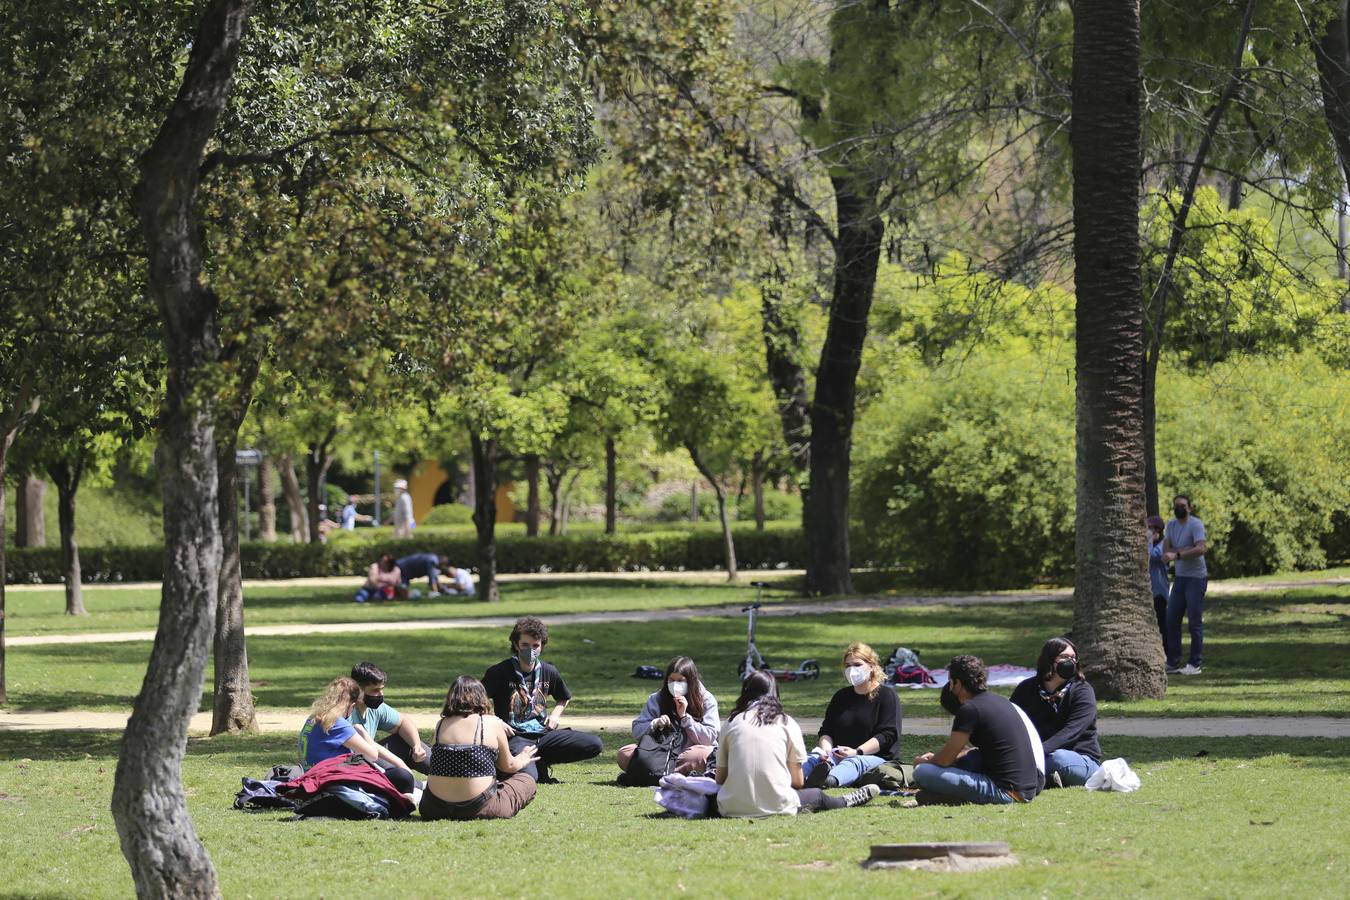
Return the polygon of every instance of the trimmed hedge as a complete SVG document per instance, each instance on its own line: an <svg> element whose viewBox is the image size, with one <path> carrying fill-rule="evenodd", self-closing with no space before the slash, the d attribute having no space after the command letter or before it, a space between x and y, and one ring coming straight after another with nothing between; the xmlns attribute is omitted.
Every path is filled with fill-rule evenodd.
<svg viewBox="0 0 1350 900"><path fill-rule="evenodd" d="M500 536L496 542L499 573L710 570L723 567L723 547L720 531L697 530L544 537ZM476 566L476 541L471 537L454 538L432 537L399 541L340 541L312 545L248 543L240 547L243 578L270 579L346 575L359 578L373 560L386 551L401 556L416 552L442 552L454 561ZM100 547L81 550L81 566L86 583L156 581L162 576L163 548L153 547ZM803 567L805 556L800 528L777 527L758 532L752 528L734 530L738 567L745 570ZM59 549L48 548L10 550L7 556L7 576L10 583L59 583L63 577ZM857 546L856 564L868 564L875 553L866 546Z"/></svg>

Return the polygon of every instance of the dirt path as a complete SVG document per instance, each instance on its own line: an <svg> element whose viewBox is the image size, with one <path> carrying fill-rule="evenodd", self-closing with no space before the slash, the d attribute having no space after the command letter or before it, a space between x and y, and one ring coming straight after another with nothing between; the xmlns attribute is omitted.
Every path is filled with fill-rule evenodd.
<svg viewBox="0 0 1350 900"><path fill-rule="evenodd" d="M1133 718L1102 718L1098 720L1099 731L1106 736L1171 737L1226 737L1259 736L1350 738L1350 720L1326 717L1293 717ZM0 712L0 731L117 731L125 726L127 713L72 711L54 712ZM305 709L266 709L258 712L261 731L268 733L296 733L307 713ZM610 733L627 733L632 719L625 716L569 715L566 722L577 729ZM942 736L950 731L950 720L938 718L906 718L903 727L905 735ZM211 713L199 713L191 721L190 732L202 736L210 730ZM408 710L427 728L435 721L435 710ZM813 734L819 730L821 719L808 717L797 719L806 733Z"/></svg>

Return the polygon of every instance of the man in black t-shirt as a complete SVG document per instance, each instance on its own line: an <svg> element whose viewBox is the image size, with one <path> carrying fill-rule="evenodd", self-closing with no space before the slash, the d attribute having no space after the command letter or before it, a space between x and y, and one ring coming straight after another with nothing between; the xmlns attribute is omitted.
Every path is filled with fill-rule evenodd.
<svg viewBox="0 0 1350 900"><path fill-rule="evenodd" d="M965 803L1002 804L1031 801L1044 787L1044 758L1040 740L1027 717L1004 697L987 692L987 669L979 658L963 654L952 659L948 666L949 680L942 690L941 704L955 716L950 737L939 753L926 753L915 758L914 780L922 788L917 798L920 803Z"/></svg>
<svg viewBox="0 0 1350 900"><path fill-rule="evenodd" d="M540 783L550 783L549 767L554 764L580 761L598 756L604 748L599 737L561 726L562 715L572 696L557 668L539 657L548 640L547 627L537 617L520 618L509 635L513 656L489 668L483 676L482 683L494 706L494 714L506 724L512 754L519 753L528 741L536 744L538 752L537 761L523 770ZM555 701L551 712L546 708L549 696Z"/></svg>

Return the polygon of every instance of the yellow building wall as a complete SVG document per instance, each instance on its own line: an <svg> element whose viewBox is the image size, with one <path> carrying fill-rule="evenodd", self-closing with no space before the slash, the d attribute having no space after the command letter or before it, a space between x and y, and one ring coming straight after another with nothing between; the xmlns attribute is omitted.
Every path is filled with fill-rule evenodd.
<svg viewBox="0 0 1350 900"><path fill-rule="evenodd" d="M413 500L414 518L420 523L433 507L436 493L449 479L448 473L434 460L424 460L415 465L408 478L409 492ZM515 512L511 498L514 487L514 482L506 482L498 486L495 499L498 523L510 523L515 521Z"/></svg>

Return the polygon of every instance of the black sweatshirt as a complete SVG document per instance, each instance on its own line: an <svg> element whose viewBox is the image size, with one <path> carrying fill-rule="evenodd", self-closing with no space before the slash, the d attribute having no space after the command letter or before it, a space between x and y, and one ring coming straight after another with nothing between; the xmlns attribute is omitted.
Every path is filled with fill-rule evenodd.
<svg viewBox="0 0 1350 900"><path fill-rule="evenodd" d="M1069 749L1100 762L1102 754L1096 730L1097 708L1094 689L1087 681L1076 681L1068 683L1063 696L1056 705L1040 696L1040 679L1033 677L1020 682L1011 696L1011 701L1027 713L1043 742L1043 749L1047 755L1057 749Z"/></svg>
<svg viewBox="0 0 1350 900"><path fill-rule="evenodd" d="M901 706L894 688L882 683L874 698L858 694L852 686L842 688L831 698L819 734L829 736L835 745L856 748L871 738L876 737L881 745L873 755L888 759L897 749L901 728Z"/></svg>

